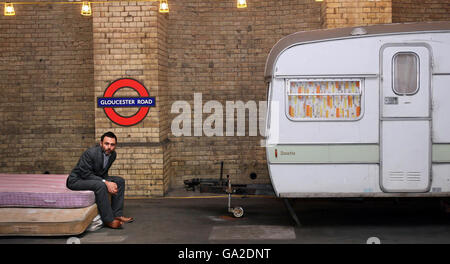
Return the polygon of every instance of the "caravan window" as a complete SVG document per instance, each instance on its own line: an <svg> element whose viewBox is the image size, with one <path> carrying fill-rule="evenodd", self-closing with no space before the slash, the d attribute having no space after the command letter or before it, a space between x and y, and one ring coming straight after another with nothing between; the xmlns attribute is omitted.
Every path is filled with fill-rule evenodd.
<svg viewBox="0 0 450 264"><path fill-rule="evenodd" d="M362 94L361 80L349 79L344 80L287 80L287 96L286 113L289 119L294 120L357 120L361 118L362 114L361 102Z"/></svg>
<svg viewBox="0 0 450 264"><path fill-rule="evenodd" d="M419 88L419 62L417 54L410 52L406 53L404 52L402 53L397 53L393 58L393 89L396 94L403 95L412 95L416 93Z"/></svg>

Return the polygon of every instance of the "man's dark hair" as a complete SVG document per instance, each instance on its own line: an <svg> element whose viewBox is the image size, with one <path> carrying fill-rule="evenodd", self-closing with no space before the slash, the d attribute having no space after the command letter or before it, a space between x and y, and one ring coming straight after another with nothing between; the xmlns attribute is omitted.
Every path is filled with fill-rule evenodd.
<svg viewBox="0 0 450 264"><path fill-rule="evenodd" d="M101 137L101 142L103 142L104 137L114 138L117 144L117 138L115 134L114 133L109 131L109 132L104 133Z"/></svg>

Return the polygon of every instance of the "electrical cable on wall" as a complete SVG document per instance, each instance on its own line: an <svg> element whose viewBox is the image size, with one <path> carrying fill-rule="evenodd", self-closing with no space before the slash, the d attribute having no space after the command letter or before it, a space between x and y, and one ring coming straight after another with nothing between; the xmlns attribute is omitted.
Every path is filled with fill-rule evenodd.
<svg viewBox="0 0 450 264"><path fill-rule="evenodd" d="M128 2L153 2L160 1L159 8L159 13L169 13L169 7L168 0L144 0L122 1L80 1L74 0L76 1L48 1L26 2L0 2L0 4L4 4L4 16L15 16L16 14L14 7L14 5L31 5L54 4L81 4L81 15L86 16L92 16L92 11L91 4L117 3Z"/></svg>
<svg viewBox="0 0 450 264"><path fill-rule="evenodd" d="M92 16L92 11L91 4L117 3L128 2L154 2L158 1L160 2L158 11L161 13L169 13L169 5L168 0L144 0L122 1L88 1L71 0L67 1L47 1L25 2L0 2L0 4L4 4L4 16L16 16L14 5L34 5L41 4L39 5L46 4L82 4L81 11L81 15L86 16ZM247 8L247 0L237 0L236 4L237 8Z"/></svg>

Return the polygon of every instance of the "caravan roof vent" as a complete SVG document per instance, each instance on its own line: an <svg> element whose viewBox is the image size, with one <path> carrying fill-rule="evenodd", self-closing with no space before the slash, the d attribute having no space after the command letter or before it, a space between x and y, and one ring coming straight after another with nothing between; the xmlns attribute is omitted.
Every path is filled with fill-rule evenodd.
<svg viewBox="0 0 450 264"><path fill-rule="evenodd" d="M352 36L363 35L367 34L367 30L361 27L356 27L358 28L354 28L351 33Z"/></svg>

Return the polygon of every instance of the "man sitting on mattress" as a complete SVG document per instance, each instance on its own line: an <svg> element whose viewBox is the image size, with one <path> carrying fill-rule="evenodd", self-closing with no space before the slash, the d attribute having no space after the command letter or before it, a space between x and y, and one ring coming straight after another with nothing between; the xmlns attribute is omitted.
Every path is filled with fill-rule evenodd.
<svg viewBox="0 0 450 264"><path fill-rule="evenodd" d="M120 228L125 223L132 222L133 218L123 216L125 181L123 178L116 176L109 176L107 172L116 158L116 154L115 150L117 142L117 137L111 132L107 132L101 136L100 144L90 148L83 153L75 167L67 178L66 185L70 190L90 190L94 192L96 201L102 220L106 226L113 228ZM108 193L111 194L111 203L109 200Z"/></svg>

